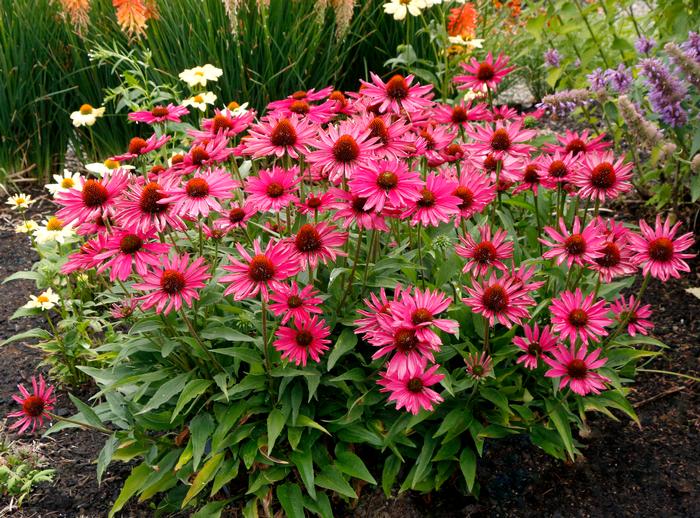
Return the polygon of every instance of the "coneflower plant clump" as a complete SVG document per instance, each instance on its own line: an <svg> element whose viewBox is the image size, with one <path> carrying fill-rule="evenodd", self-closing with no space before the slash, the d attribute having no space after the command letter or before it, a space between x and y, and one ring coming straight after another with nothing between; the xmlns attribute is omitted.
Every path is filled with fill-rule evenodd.
<svg viewBox="0 0 700 518"><path fill-rule="evenodd" d="M693 238L667 217L632 225L599 208L632 189L635 173L630 159L613 151L609 139L589 131L544 137L537 130L538 111L527 116L491 103L495 89L511 68L507 56L492 54L464 65L455 86L480 89L484 103L436 103L432 88L411 76L372 77L355 92L299 90L259 114L237 104L145 106L129 118L144 126L122 155L107 157L110 167L89 176L66 174L50 187L62 227L73 229L65 239L36 243L37 229L21 226L60 275L40 278L38 289L54 290L21 310L50 314L51 330L69 316L78 327L98 315L107 332L89 335L90 364L76 369L95 380L100 393L63 427L85 424L109 434L97 464L100 477L109 462L134 461L133 471L112 510L117 513L130 497L157 498L162 509L243 504L247 517L259 512L332 516L330 493L355 499L365 484L380 484L388 495L395 488L428 492L449 485L461 491L478 493L477 468L485 443L513 434L527 434L533 445L560 459L575 458L583 450L576 433L592 412L637 415L627 398L639 362L657 355L663 345L652 337L653 309L643 295L651 277L664 281L687 272ZM35 398L49 410L50 392L40 388L38 396L23 390L16 416L22 431L42 420ZM640 289L622 294L641 276ZM80 298L81 287L88 286L93 296Z"/></svg>

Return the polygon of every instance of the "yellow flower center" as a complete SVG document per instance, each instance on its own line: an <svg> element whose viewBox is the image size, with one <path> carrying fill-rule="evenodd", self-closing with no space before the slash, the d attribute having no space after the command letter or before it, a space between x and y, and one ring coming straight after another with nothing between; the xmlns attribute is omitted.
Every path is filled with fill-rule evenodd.
<svg viewBox="0 0 700 518"><path fill-rule="evenodd" d="M91 105L87 104L83 104L80 108L79 110L82 115L88 115L92 113L93 109L93 107Z"/></svg>
<svg viewBox="0 0 700 518"><path fill-rule="evenodd" d="M21 197L19 197L15 199L15 204L18 206L23 205L26 203L26 199Z"/></svg>
<svg viewBox="0 0 700 518"><path fill-rule="evenodd" d="M48 303L49 301L49 297L43 294L42 294L37 297L38 302L43 303Z"/></svg>
<svg viewBox="0 0 700 518"><path fill-rule="evenodd" d="M104 161L104 166L111 170L117 169L120 165L121 164L117 161L108 159Z"/></svg>
<svg viewBox="0 0 700 518"><path fill-rule="evenodd" d="M204 100L202 96L200 95L196 95L193 99L195 102L200 103L204 102Z"/></svg>
<svg viewBox="0 0 700 518"><path fill-rule="evenodd" d="M237 102L233 101L231 101L227 106L228 110L233 111L240 107L240 106Z"/></svg>
<svg viewBox="0 0 700 518"><path fill-rule="evenodd" d="M50 231L59 231L63 229L63 221L54 216L49 219L46 226L46 229Z"/></svg>
<svg viewBox="0 0 700 518"><path fill-rule="evenodd" d="M73 187L75 183L72 178L63 178L61 182L61 187L65 189L69 189Z"/></svg>
<svg viewBox="0 0 700 518"><path fill-rule="evenodd" d="M200 70L196 70L198 71L195 71L194 75L199 77L203 77L204 76L204 72Z"/></svg>

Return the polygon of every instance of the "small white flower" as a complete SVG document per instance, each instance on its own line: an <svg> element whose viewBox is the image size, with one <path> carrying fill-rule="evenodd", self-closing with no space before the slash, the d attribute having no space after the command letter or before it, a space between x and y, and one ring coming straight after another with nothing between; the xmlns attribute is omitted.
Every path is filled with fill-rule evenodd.
<svg viewBox="0 0 700 518"><path fill-rule="evenodd" d="M185 70L179 74L179 78L187 83L191 87L199 86L205 87L208 81L217 81L219 77L223 74L222 70L210 64L205 64L204 66L200 66Z"/></svg>
<svg viewBox="0 0 700 518"><path fill-rule="evenodd" d="M53 175L53 179L57 183L49 184L45 186L55 198L60 193L68 191L72 189L81 189L81 175L78 173L71 173L68 169L64 169L63 175Z"/></svg>
<svg viewBox="0 0 700 518"><path fill-rule="evenodd" d="M39 244L43 244L48 242L55 241L61 244L65 243L66 239L71 237L74 233L71 224L64 224L63 221L54 216L44 220L43 225L37 228L34 232L35 241Z"/></svg>
<svg viewBox="0 0 700 518"><path fill-rule="evenodd" d="M217 96L211 92L204 92L184 100L182 103L183 106L191 106L200 110L205 111L208 105L212 105L216 100Z"/></svg>
<svg viewBox="0 0 700 518"><path fill-rule="evenodd" d="M118 169L130 170L135 168L135 166L129 165L123 165L117 161L108 159L101 163L90 163L85 166L87 170L98 175L102 176L105 174Z"/></svg>
<svg viewBox="0 0 700 518"><path fill-rule="evenodd" d="M102 117L105 111L105 107L95 108L88 104L83 104L79 110L71 113L70 117L75 127L86 126L91 126L96 122L97 118Z"/></svg>
<svg viewBox="0 0 700 518"><path fill-rule="evenodd" d="M470 39L466 40L460 35L456 36L449 36L448 38L450 43L454 45L466 46L472 49L477 48L482 48L483 46L484 39Z"/></svg>
<svg viewBox="0 0 700 518"><path fill-rule="evenodd" d="M23 193L19 193L10 197L5 203L9 205L14 209L22 211L27 209L31 205L33 204L35 200L33 200L31 196Z"/></svg>
<svg viewBox="0 0 700 518"><path fill-rule="evenodd" d="M20 224L15 227L15 233L23 233L27 234L31 233L38 228L38 224L32 220L27 220Z"/></svg>
<svg viewBox="0 0 700 518"><path fill-rule="evenodd" d="M384 10L386 14L391 14L395 20L402 20L406 18L407 14L411 14L413 16L420 16L423 9L427 8L426 0L391 0L390 2L383 5Z"/></svg>
<svg viewBox="0 0 700 518"><path fill-rule="evenodd" d="M37 308L43 310L50 310L58 303L60 299L58 294L54 293L52 289L48 288L47 290L42 293L38 296L30 295L30 300L23 306L26 308Z"/></svg>
<svg viewBox="0 0 700 518"><path fill-rule="evenodd" d="M242 115L248 112L248 104L247 102L240 105L234 101L231 101L224 109L228 114L229 116L234 117Z"/></svg>

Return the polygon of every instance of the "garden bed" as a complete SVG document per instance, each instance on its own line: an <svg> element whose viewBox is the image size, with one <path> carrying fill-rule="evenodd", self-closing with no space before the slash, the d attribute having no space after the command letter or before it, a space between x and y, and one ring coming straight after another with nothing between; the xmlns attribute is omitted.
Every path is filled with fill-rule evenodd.
<svg viewBox="0 0 700 518"><path fill-rule="evenodd" d="M639 414L641 428L623 415L618 422L591 416L589 434L578 439L585 445L583 458L572 464L563 463L550 457L521 436L486 443L483 458L479 460L478 478L482 488L480 500L462 496L446 482L444 491L427 496L407 492L388 501L380 490L364 489L356 506L335 501L337 516L379 517L464 516L573 516L634 516L648 513L650 509L662 509L667 516L700 516L700 496L697 491L700 480L700 407L696 384L674 376L642 373L630 398ZM97 484L94 461L103 445L103 437L94 432L67 430L41 440L41 432L24 436L22 442L40 441L40 449L50 467L57 471L54 483L39 486L19 511L6 509L9 500L0 500L0 513L21 517L105 516L131 468L123 463L110 464L101 486ZM654 360L647 368L698 375L700 358L700 300L684 290L699 283L698 260L690 262L693 275L663 283L652 279L644 299L655 307L653 335L670 346L665 355ZM0 388L6 396L0 403L0 411L4 416L16 406L9 397L18 383L27 383L41 361L41 355L23 343L6 345L0 367ZM15 215L3 210L0 214L0 278L30 267L35 258L25 236L13 233ZM32 281L15 281L0 286L0 340L37 325L31 319L7 320L16 308L24 303L33 289ZM60 392L56 409L57 415L70 415L75 412L64 392ZM133 503L122 511L122 516L150 516L149 507ZM51 204L47 201L35 205L35 210L47 212ZM87 386L79 396L86 401L91 389Z"/></svg>

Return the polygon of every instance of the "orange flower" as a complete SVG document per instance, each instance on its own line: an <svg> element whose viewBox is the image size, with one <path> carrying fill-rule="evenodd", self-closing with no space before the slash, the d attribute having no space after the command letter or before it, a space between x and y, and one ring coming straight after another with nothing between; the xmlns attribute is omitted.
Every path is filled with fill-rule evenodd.
<svg viewBox="0 0 700 518"><path fill-rule="evenodd" d="M81 33L87 26L90 7L90 0L59 0L62 10L62 17L69 19L76 29L78 33Z"/></svg>
<svg viewBox="0 0 700 518"><path fill-rule="evenodd" d="M157 14L155 3L153 0L113 0L113 5L116 9L116 16L121 29L131 37L139 36L144 33L147 26L146 23L149 19L156 18Z"/></svg>
<svg viewBox="0 0 700 518"><path fill-rule="evenodd" d="M454 8L450 10L450 14L448 20L448 34L451 36L462 36L463 39L469 39L474 38L478 14L473 4L471 3L466 3L460 7Z"/></svg>

